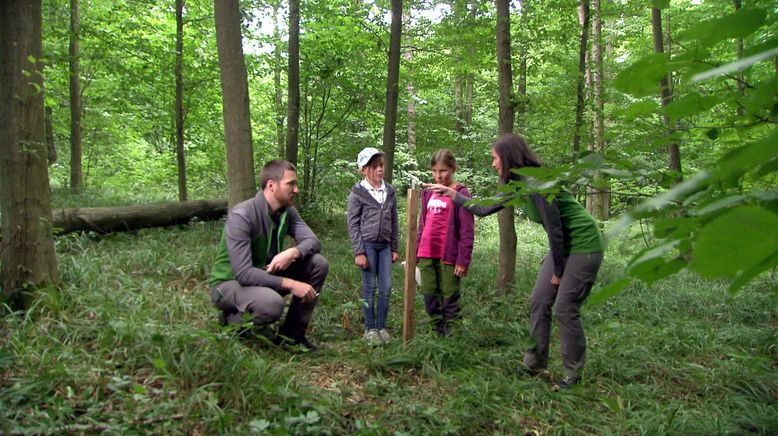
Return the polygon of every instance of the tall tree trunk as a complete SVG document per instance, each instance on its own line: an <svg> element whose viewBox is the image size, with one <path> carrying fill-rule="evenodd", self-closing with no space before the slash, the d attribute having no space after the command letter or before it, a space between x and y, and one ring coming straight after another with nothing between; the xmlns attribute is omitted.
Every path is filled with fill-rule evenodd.
<svg viewBox="0 0 778 436"><path fill-rule="evenodd" d="M742 72L738 72L736 76L738 93L742 96L745 94L745 86L744 77ZM736 38L736 55L738 61L743 58L743 38ZM737 103L737 116L744 116L744 109L742 104ZM738 11L741 9L741 0L733 0L735 10ZM778 57L776 61L778 64Z"/></svg>
<svg viewBox="0 0 778 436"><path fill-rule="evenodd" d="M603 62L603 45L601 33L602 24L601 15L601 0L593 0L592 6L592 81L594 105L593 124L593 144L590 144L594 152L603 155L605 146L604 137L604 127ZM598 173L594 180L594 187L590 188L586 203L588 211L596 218L603 220L608 219L610 198L608 192L607 181L602 173Z"/></svg>
<svg viewBox="0 0 778 436"><path fill-rule="evenodd" d="M384 115L383 144L385 167L385 179L388 183L392 182L393 174L396 136L397 113L399 90L400 42L401 42L402 22L402 0L391 0L392 14L392 18L390 36L390 44L388 58L388 69L386 91L386 99Z"/></svg>
<svg viewBox="0 0 778 436"><path fill-rule="evenodd" d="M573 150L574 157L578 155L580 151L581 134L583 127L583 120L585 96L586 55L587 51L589 24L589 0L580 0L579 7L579 22L581 25L581 32L579 44L579 61L577 83L577 96L576 113L573 142Z"/></svg>
<svg viewBox="0 0 778 436"><path fill-rule="evenodd" d="M516 97L516 126L519 132L523 132L526 125L526 121L525 116L527 109L527 41L519 41L519 64L518 81ZM521 24L527 27L530 10L529 9L529 1L525 0L519 0L519 4L521 12Z"/></svg>
<svg viewBox="0 0 778 436"><path fill-rule="evenodd" d="M496 0L497 11L496 22L496 45L499 95L499 135L509 133L513 131L514 114L513 103L511 99L512 81L510 46L510 25L509 0ZM500 249L499 270L496 285L500 293L511 293L515 274L516 246L517 241L514 224L514 207L507 207L498 213L498 219L500 238Z"/></svg>
<svg viewBox="0 0 778 436"><path fill-rule="evenodd" d="M287 128L286 159L293 164L297 163L300 108L299 50L299 28L300 6L299 0L289 0L290 11L289 20L288 69L288 93Z"/></svg>
<svg viewBox="0 0 778 436"><path fill-rule="evenodd" d="M80 15L79 8L79 0L70 0L71 9L70 20L69 55L69 78L70 84L69 88L70 98L70 141L71 149L70 172L70 185L71 191L75 194L81 193L83 188L82 171L82 150L81 127L81 105L80 72L79 59L80 55L79 28Z"/></svg>
<svg viewBox="0 0 778 436"><path fill-rule="evenodd" d="M0 207L2 240L0 247L0 296L14 309L27 309L32 302L31 290L59 280L52 233L50 193L45 139L43 77L41 28L42 24L41 0L2 0L0 5L0 102L0 162Z"/></svg>
<svg viewBox="0 0 778 436"><path fill-rule="evenodd" d="M665 134L668 139L668 143L667 147L669 158L669 168L675 183L681 182L682 178L680 151L677 143L671 139L673 128L670 124L669 116L663 115L663 122L665 129ZM661 10L657 8L652 8L652 29L653 41L655 53L661 54L664 53L662 24ZM671 72L661 79L661 104L664 109L672 102L672 92L671 85L672 83Z"/></svg>
<svg viewBox="0 0 778 436"><path fill-rule="evenodd" d="M413 45L409 36L405 54L405 58L408 74L406 89L408 97L408 102L406 111L407 121L407 137L408 153L413 157L415 153L416 143L415 116L415 91L413 83L411 71L413 60ZM404 17L403 22L406 23L406 28L410 30L411 24L411 7L409 4L405 13L404 11ZM405 34L410 36L410 31ZM415 160L410 161L415 163Z"/></svg>
<svg viewBox="0 0 778 436"><path fill-rule="evenodd" d="M469 68L465 78L464 117L465 128L469 130L472 125L473 105L474 91L475 75L472 68ZM475 23L478 4L477 0L470 0L469 20L474 25ZM469 59L476 59L476 48L475 44L470 44L468 48Z"/></svg>
<svg viewBox="0 0 778 436"><path fill-rule="evenodd" d="M273 3L273 27L274 49L274 76L275 118L278 153L279 158L284 158L285 154L285 133L284 129L285 113L283 105L283 91L281 87L281 78L282 64L280 32L278 24L278 12L280 8L280 0Z"/></svg>
<svg viewBox="0 0 778 436"><path fill-rule="evenodd" d="M227 204L231 207L244 200L252 197L256 192L256 186L253 159L247 74L242 46L241 23L239 0L215 0L215 17L218 54L221 78L225 135L227 146L228 185L229 197Z"/></svg>
<svg viewBox="0 0 778 436"><path fill-rule="evenodd" d="M58 159L57 152L54 140L53 123L53 110L50 106L46 106L45 109L44 121L45 123L45 133L47 149L47 156L49 165L56 163Z"/></svg>
<svg viewBox="0 0 778 436"><path fill-rule="evenodd" d="M175 84L176 88L175 105L176 141L176 146L178 173L178 181L179 201L187 201L187 191L186 170L184 140L184 117L183 94L183 14L184 0L176 0L176 49L175 72Z"/></svg>

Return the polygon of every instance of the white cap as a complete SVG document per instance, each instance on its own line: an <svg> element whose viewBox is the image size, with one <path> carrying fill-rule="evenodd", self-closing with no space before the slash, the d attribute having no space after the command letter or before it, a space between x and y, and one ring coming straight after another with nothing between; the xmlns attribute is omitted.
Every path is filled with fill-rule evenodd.
<svg viewBox="0 0 778 436"><path fill-rule="evenodd" d="M373 147L366 147L359 153L357 159L357 163L360 170L366 165L367 165L371 158L376 155L383 155L384 153L377 149Z"/></svg>

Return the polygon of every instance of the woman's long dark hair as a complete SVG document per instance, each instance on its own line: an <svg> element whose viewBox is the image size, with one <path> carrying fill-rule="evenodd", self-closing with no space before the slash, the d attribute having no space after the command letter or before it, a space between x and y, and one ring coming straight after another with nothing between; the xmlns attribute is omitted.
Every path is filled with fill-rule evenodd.
<svg viewBox="0 0 778 436"><path fill-rule="evenodd" d="M540 167L542 165L536 154L532 150L524 139L519 135L512 133L507 133L500 136L491 146L495 153L501 160L502 174L499 175L502 182L507 183L513 180L520 180L522 177L514 173L510 170L526 167Z"/></svg>

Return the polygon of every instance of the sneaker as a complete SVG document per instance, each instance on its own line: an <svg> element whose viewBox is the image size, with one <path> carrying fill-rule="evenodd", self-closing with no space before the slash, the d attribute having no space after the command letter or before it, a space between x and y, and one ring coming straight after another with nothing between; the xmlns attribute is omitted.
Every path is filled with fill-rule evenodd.
<svg viewBox="0 0 778 436"><path fill-rule="evenodd" d="M368 344L373 345L378 345L383 342L378 330L376 329L371 329L366 331L365 332L363 338Z"/></svg>
<svg viewBox="0 0 778 436"><path fill-rule="evenodd" d="M385 328L384 329L380 329L378 332L379 337L383 343L387 343L391 340L391 336Z"/></svg>
<svg viewBox="0 0 778 436"><path fill-rule="evenodd" d="M579 383L581 379L579 376L566 375L553 386L552 390L557 391L570 389L573 385Z"/></svg>

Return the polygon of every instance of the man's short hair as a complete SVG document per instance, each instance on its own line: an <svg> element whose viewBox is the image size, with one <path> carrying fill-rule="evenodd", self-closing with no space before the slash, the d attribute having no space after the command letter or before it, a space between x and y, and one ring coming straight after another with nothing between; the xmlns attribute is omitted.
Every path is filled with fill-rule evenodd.
<svg viewBox="0 0 778 436"><path fill-rule="evenodd" d="M275 160L272 160L266 163L263 167L260 174L261 189L265 189L267 183L271 180L278 182L283 178L285 171L296 171L296 167L291 163L285 160L279 159Z"/></svg>

